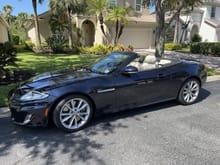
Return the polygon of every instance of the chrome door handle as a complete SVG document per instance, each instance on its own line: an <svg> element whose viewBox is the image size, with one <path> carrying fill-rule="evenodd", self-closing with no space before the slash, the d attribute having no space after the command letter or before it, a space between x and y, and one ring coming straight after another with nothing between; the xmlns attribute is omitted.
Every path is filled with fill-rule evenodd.
<svg viewBox="0 0 220 165"><path fill-rule="evenodd" d="M111 92L117 90L114 88L108 88L110 89L105 89L101 90L103 89L99 89L98 88L97 93L102 93Z"/></svg>

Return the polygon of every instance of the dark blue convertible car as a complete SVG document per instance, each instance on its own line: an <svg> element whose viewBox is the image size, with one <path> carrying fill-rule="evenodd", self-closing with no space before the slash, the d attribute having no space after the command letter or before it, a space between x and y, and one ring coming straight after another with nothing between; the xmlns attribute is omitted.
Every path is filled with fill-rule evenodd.
<svg viewBox="0 0 220 165"><path fill-rule="evenodd" d="M202 63L177 60L163 59L157 61L155 57L150 55L146 56L139 55L133 52L114 52L89 66L78 70L69 69L45 73L34 77L10 92L9 97L10 103L9 107L11 111L11 118L15 123L20 125L41 126L45 126L51 121L59 128L65 131L70 132L80 130L88 124L96 113L103 113L112 112L144 106L174 99L178 100L182 104L186 105L194 103L197 99L201 87L206 80L207 74L205 66Z"/></svg>

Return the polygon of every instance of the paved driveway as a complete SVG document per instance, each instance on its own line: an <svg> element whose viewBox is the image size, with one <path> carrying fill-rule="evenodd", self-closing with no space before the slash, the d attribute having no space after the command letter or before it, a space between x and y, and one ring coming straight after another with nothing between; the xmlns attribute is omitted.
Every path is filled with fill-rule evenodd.
<svg viewBox="0 0 220 165"><path fill-rule="evenodd" d="M34 129L15 126L11 123L8 112L0 112L0 165L11 164L34 164L38 165L43 164L72 164L76 165L80 164L99 165L148 165L189 165L219 165L220 159L220 80L206 84L200 95L199 103L189 106L185 106L179 105L174 101L147 107L101 117L96 119L91 126L79 132L71 134L64 133L53 127L49 128L40 128Z"/></svg>

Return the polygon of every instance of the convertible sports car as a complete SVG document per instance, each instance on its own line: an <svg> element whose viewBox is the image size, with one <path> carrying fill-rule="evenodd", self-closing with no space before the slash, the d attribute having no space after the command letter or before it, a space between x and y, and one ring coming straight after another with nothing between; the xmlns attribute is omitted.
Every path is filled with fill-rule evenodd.
<svg viewBox="0 0 220 165"><path fill-rule="evenodd" d="M207 76L206 70L204 65L196 62L183 61L179 60L162 59L158 63L155 57L150 55L147 56L139 55L133 52L114 52L95 63L87 67L76 70L71 69L67 70L61 70L42 74L32 78L9 93L9 98L10 102L9 107L11 111L11 118L15 123L20 125L41 126L47 125L49 121L54 122L57 127L65 131L70 132L80 130L88 124L96 113L105 113L134 108L165 101L176 99L182 104L186 105L194 103L197 99L201 87L206 80Z"/></svg>

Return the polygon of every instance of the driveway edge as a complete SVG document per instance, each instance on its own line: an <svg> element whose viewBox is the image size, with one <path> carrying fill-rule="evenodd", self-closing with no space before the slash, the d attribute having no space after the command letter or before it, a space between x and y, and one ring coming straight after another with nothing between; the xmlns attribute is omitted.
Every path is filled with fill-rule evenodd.
<svg viewBox="0 0 220 165"><path fill-rule="evenodd" d="M217 81L220 80L220 75L216 75L218 76L208 76L207 78L207 82Z"/></svg>

